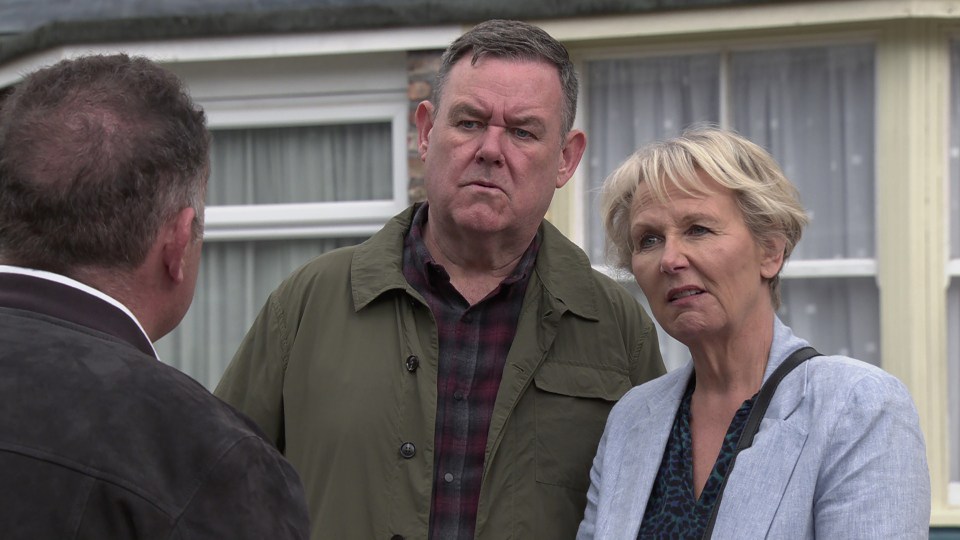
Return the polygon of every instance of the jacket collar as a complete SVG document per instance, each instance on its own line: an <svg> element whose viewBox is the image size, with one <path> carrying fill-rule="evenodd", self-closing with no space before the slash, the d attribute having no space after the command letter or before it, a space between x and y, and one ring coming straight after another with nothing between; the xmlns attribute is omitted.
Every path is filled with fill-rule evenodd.
<svg viewBox="0 0 960 540"><path fill-rule="evenodd" d="M541 224L543 240L535 267L535 271L547 292L564 304L567 310L581 317L591 320L599 320L598 300L601 294L595 281L590 261L582 250L567 238L552 224L545 220Z"/></svg>
<svg viewBox="0 0 960 540"><path fill-rule="evenodd" d="M783 323L779 318L775 316L773 324L774 324L773 338L764 377L765 382L779 366L795 351L809 345L807 341L798 337L793 333L792 329Z"/></svg>
<svg viewBox="0 0 960 540"><path fill-rule="evenodd" d="M402 271L404 238L410 227L417 204L409 207L389 221L383 228L357 247L353 255L351 267L351 278L353 298L355 310L359 311L382 294L393 289L405 290L419 298L420 294L407 284Z"/></svg>
<svg viewBox="0 0 960 540"><path fill-rule="evenodd" d="M534 270L546 290L565 305L566 309L582 317L593 320L598 320L597 298L599 294L587 256L550 223L544 220L540 227L543 237ZM378 232L368 240L356 248L352 259L351 276L355 309L359 311L376 298L390 290L403 290L419 298L418 294L407 283L402 274L403 240L410 227L417 205L415 204L394 217Z"/></svg>
<svg viewBox="0 0 960 540"><path fill-rule="evenodd" d="M596 524L596 537L635 537L638 532L669 436L673 421L686 387L693 372L692 363L688 362L675 370L644 385L648 391L637 405L629 404L631 393L626 394L618 408L626 406L631 412L630 425L622 441L611 441L617 448L618 454L605 461L615 467L616 471L604 472L604 476L610 475L615 483L610 499L620 510L604 513L604 519ZM643 456L639 456L637 449L641 449L645 452Z"/></svg>
<svg viewBox="0 0 960 540"><path fill-rule="evenodd" d="M797 368L778 386L752 446L738 455L736 465L727 484L715 528L716 536L736 538L767 537L774 518L784 499L787 487L793 475L809 432L811 421L822 420L813 418L809 412L798 412L808 392L808 371L811 365L807 362ZM774 336L764 381L796 350L809 344L795 334L776 317L774 323ZM750 520L741 519L747 512L752 516Z"/></svg>
<svg viewBox="0 0 960 540"><path fill-rule="evenodd" d="M59 319L110 335L134 347L146 355L157 358L156 350L133 316L106 300L71 285L67 280L57 281L33 275L0 271L0 307L24 310Z"/></svg>

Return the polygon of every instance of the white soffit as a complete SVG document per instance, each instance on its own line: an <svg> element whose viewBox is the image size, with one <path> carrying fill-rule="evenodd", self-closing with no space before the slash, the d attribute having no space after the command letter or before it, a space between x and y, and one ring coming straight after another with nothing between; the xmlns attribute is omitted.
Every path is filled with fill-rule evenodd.
<svg viewBox="0 0 960 540"><path fill-rule="evenodd" d="M442 49L462 34L464 28L460 24L435 27L346 31L303 34L182 39L165 41L131 42L60 46L23 57L0 66L0 88L13 84L25 74L63 59L90 54L108 54L122 52L137 56L145 56L162 63L197 62L286 57L315 56L379 52Z"/></svg>
<svg viewBox="0 0 960 540"><path fill-rule="evenodd" d="M663 36L686 34L758 30L783 27L798 28L822 25L860 23L919 18L960 19L960 3L955 0L837 0L833 1L776 3L757 5L697 9L652 13L626 14L558 20L534 21L559 40L569 42L589 40Z"/></svg>

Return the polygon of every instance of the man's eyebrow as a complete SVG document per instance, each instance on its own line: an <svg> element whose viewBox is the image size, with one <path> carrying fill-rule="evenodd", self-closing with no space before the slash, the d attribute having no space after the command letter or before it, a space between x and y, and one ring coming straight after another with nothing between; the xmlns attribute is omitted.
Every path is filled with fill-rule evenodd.
<svg viewBox="0 0 960 540"><path fill-rule="evenodd" d="M481 118L484 116L483 112L478 108L467 103L459 103L452 106L449 112L449 116L454 117L461 116L465 116Z"/></svg>
<svg viewBox="0 0 960 540"><path fill-rule="evenodd" d="M542 132L546 130L546 125L544 121L541 117L534 115L525 115L505 118L509 127L521 127L530 131L538 132ZM452 119L463 117L482 119L486 119L489 115L481 109L468 103L459 103L452 105L447 116Z"/></svg>
<svg viewBox="0 0 960 540"><path fill-rule="evenodd" d="M546 126L542 118L531 115L529 116L521 116L509 118L507 120L510 125L523 127L529 130L542 132L546 130Z"/></svg>

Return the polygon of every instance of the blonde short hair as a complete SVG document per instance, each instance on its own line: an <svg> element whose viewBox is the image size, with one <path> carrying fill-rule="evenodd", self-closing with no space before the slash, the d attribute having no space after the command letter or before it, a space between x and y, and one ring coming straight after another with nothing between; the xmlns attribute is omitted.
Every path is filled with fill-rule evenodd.
<svg viewBox="0 0 960 540"><path fill-rule="evenodd" d="M701 171L721 185L733 191L747 227L756 241L762 246L777 237L785 240L784 263L801 238L803 228L808 222L808 217L799 200L798 192L768 152L735 132L710 126L696 126L686 130L678 137L653 143L637 150L606 179L601 194L601 214L611 251L618 265L629 269L634 246L630 234L630 215L634 194L640 185L646 183L652 195L660 201L668 200L667 191L671 186L689 194L703 193L706 188L697 173ZM780 272L769 282L772 304L777 308L780 303Z"/></svg>

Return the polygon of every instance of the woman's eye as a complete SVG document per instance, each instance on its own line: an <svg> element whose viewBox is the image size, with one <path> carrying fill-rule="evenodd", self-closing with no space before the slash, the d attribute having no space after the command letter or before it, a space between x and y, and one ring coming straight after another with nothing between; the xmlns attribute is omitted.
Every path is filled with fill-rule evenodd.
<svg viewBox="0 0 960 540"><path fill-rule="evenodd" d="M688 229L688 233L695 236L703 235L708 233L711 231L707 228L699 225L693 225Z"/></svg>
<svg viewBox="0 0 960 540"><path fill-rule="evenodd" d="M647 234L640 237L635 241L635 251L641 251L649 249L655 246L659 241L659 237L652 235Z"/></svg>

